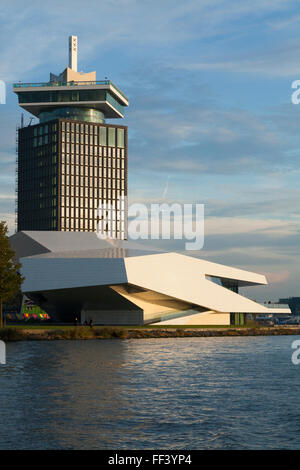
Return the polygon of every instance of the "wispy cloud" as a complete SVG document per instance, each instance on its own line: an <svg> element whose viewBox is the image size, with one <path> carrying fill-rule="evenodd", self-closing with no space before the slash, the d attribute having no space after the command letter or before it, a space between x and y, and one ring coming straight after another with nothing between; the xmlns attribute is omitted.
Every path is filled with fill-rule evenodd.
<svg viewBox="0 0 300 470"><path fill-rule="evenodd" d="M227 60L216 58L216 60L210 60L206 56L201 60L178 62L175 67L185 70L220 72L220 71L234 73L245 73L254 76L259 74L271 77L294 77L295 79L299 77L300 63L300 45L292 40L287 42L283 45L280 45L266 49L257 53L257 51L250 50L246 59L244 55L238 55L232 59L232 56L228 55Z"/></svg>
<svg viewBox="0 0 300 470"><path fill-rule="evenodd" d="M73 0L71 10L70 3L54 0L50 3L33 0L26 6L19 0L13 2L2 0L0 7L0 17L1 27L0 38L5 47L0 51L1 74L8 81L28 77L31 71L43 66L57 66L60 60L62 66L67 62L64 47L66 33L78 33L82 39L81 54L85 61L115 47L119 47L127 55L146 53L150 58L159 55L165 58L173 56L173 51L169 49L172 44L179 44L208 39L230 39L245 34L245 23L249 32L270 24L271 30L279 19L275 16L293 7L294 1L245 0L241 2L236 0L186 0L184 3L178 0L151 1L123 0L104 0L100 3L95 0L89 0L83 4L80 0ZM101 25L101 34L98 33Z"/></svg>
<svg viewBox="0 0 300 470"><path fill-rule="evenodd" d="M300 233L300 220L289 221L285 221L274 219L270 219L264 220L255 218L229 217L208 217L205 221L205 232L206 236L218 234L226 235L231 234L249 234L253 233L258 234L262 234L267 237L288 237L288 236Z"/></svg>
<svg viewBox="0 0 300 470"><path fill-rule="evenodd" d="M285 270L282 271L276 272L264 272L265 276L266 276L269 283L276 284L280 284L290 279L291 274L289 271Z"/></svg>

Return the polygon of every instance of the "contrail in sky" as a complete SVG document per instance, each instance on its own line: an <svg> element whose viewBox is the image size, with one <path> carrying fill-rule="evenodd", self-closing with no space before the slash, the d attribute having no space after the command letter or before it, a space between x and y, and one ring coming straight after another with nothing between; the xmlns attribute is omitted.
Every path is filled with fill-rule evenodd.
<svg viewBox="0 0 300 470"><path fill-rule="evenodd" d="M170 176L168 176L167 180L163 193L162 198L165 199L168 191L169 183Z"/></svg>

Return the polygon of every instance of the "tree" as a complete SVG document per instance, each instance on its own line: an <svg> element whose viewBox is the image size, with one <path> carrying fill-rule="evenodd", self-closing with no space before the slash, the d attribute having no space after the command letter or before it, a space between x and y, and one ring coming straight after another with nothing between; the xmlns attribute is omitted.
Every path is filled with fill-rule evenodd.
<svg viewBox="0 0 300 470"><path fill-rule="evenodd" d="M12 297L17 294L20 290L21 285L24 279L20 273L21 264L15 261L15 252L11 249L9 241L7 234L9 230L5 221L1 221L0 224L0 328L4 327L3 326L3 317L2 306L4 301Z"/></svg>

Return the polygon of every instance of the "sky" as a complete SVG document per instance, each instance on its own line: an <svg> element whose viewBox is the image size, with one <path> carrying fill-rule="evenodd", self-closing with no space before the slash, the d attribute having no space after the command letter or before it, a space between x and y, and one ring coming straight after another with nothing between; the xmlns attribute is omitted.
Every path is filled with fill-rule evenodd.
<svg viewBox="0 0 300 470"><path fill-rule="evenodd" d="M287 0L135 0L36 1L0 0L0 79L6 83L7 95L6 105L0 105L0 219L8 221L10 232L14 233L15 189L15 147L16 127L20 122L21 113L11 83L48 81L50 72L59 73L66 67L68 58L68 35L78 35L78 70L86 72L96 70L98 80L108 77L128 96L130 103L123 120L113 120L129 127L128 169L129 173L129 202L144 203L159 202L205 204L205 239L203 249L189 254L267 275L269 286L243 289L244 294L260 301L276 300L280 297L300 296L300 105L291 103L292 82L300 78L300 2ZM177 249L181 247L171 242L169 247ZM29 123L29 114L25 112L25 123Z"/></svg>

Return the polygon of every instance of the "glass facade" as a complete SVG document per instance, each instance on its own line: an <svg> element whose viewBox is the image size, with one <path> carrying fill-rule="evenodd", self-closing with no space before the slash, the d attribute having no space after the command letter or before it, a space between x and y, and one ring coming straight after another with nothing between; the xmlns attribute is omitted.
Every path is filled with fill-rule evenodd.
<svg viewBox="0 0 300 470"><path fill-rule="evenodd" d="M246 314L242 313L231 313L230 316L230 324L233 325L238 326L242 326L246 324Z"/></svg>
<svg viewBox="0 0 300 470"><path fill-rule="evenodd" d="M123 239L127 238L126 227L127 216L125 207L117 205L121 198L127 196L127 127L117 126L65 119L59 119L48 123L19 129L18 226L18 230L96 231L100 216L98 210L99 206L115 208L106 212L105 229L110 237Z"/></svg>
<svg viewBox="0 0 300 470"><path fill-rule="evenodd" d="M217 277L209 275L206 275L205 278L210 281L215 283L228 289L236 293L238 293L238 281L230 279L220 278L222 277Z"/></svg>
<svg viewBox="0 0 300 470"><path fill-rule="evenodd" d="M18 173L18 230L58 230L57 214L58 204L58 190L57 186L58 178L58 156L57 139L58 123L55 122L42 126L27 127L19 130Z"/></svg>
<svg viewBox="0 0 300 470"><path fill-rule="evenodd" d="M102 123L106 122L105 121L104 113L99 110L92 108L82 108L70 106L68 107L64 107L52 109L48 109L41 112L39 116L41 123L45 122L59 118L64 118L89 122Z"/></svg>
<svg viewBox="0 0 300 470"><path fill-rule="evenodd" d="M117 99L113 97L109 91L102 89L95 89L77 90L72 89L72 90L31 91L18 92L20 105L28 103L68 103L75 102L82 103L86 101L89 102L102 102L106 101L109 103L118 111L123 115L124 113L124 107Z"/></svg>

